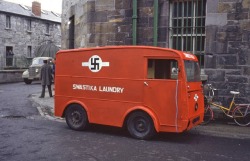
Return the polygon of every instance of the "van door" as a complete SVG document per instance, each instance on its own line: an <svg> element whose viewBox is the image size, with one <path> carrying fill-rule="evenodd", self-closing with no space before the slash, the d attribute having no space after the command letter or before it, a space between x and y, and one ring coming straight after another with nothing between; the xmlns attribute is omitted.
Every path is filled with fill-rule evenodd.
<svg viewBox="0 0 250 161"><path fill-rule="evenodd" d="M202 121L203 118L199 117L204 111L204 97L202 91L202 85L200 77L200 70L198 62L187 60L184 61L185 66L185 70L187 82L188 100L188 111L189 111L188 115L190 119L192 124L196 124Z"/></svg>
<svg viewBox="0 0 250 161"><path fill-rule="evenodd" d="M181 82L178 78L178 61L174 59L152 59L148 58L147 61L147 79L144 80L144 105L154 111L158 118L161 126L172 126L174 129L177 123L176 120L178 113L178 100L180 96L178 92L180 88Z"/></svg>

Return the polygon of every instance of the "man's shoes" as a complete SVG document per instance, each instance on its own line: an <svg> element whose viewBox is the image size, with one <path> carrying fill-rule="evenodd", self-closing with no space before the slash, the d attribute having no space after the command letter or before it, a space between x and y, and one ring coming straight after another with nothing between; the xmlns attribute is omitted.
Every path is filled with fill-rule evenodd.
<svg viewBox="0 0 250 161"><path fill-rule="evenodd" d="M45 98L42 96L38 97L41 98Z"/></svg>
<svg viewBox="0 0 250 161"><path fill-rule="evenodd" d="M49 97L55 97L53 95Z"/></svg>

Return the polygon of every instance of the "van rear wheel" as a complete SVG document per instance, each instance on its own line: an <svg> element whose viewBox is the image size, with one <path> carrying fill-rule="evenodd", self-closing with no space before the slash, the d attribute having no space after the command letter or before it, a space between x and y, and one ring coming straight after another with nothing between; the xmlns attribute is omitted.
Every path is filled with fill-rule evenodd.
<svg viewBox="0 0 250 161"><path fill-rule="evenodd" d="M144 112L140 111L139 112L135 112L130 115L127 121L127 128L131 136L137 139L148 139L152 138L155 134L156 133L153 122L150 116Z"/></svg>
<svg viewBox="0 0 250 161"><path fill-rule="evenodd" d="M69 127L74 130L81 131L86 129L89 123L88 120L87 114L84 108L80 105L76 104L72 104L66 109L65 116L66 121Z"/></svg>

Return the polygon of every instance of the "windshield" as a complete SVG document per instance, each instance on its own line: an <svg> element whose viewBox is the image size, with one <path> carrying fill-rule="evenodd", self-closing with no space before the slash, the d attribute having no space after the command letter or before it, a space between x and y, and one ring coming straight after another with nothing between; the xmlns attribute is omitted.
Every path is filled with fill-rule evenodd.
<svg viewBox="0 0 250 161"><path fill-rule="evenodd" d="M189 82L196 82L201 81L200 74L200 70L198 62L193 61L185 60L185 68L187 80Z"/></svg>
<svg viewBox="0 0 250 161"><path fill-rule="evenodd" d="M52 60L47 58L34 58L32 61L32 65L42 65L43 64L43 60L48 59L48 64L52 64Z"/></svg>
<svg viewBox="0 0 250 161"><path fill-rule="evenodd" d="M43 59L39 58L34 58L32 62L32 66L33 65L43 64Z"/></svg>

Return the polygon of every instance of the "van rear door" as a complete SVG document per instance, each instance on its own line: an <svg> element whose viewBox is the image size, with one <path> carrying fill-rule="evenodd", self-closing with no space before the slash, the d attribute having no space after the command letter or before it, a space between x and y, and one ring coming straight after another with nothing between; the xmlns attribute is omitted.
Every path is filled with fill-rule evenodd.
<svg viewBox="0 0 250 161"><path fill-rule="evenodd" d="M204 112L204 98L202 90L202 85L200 77L200 70L198 62L194 61L186 60L185 61L184 60L187 83L188 101L188 115L191 122L189 123L196 124L202 121L204 119L197 116Z"/></svg>

